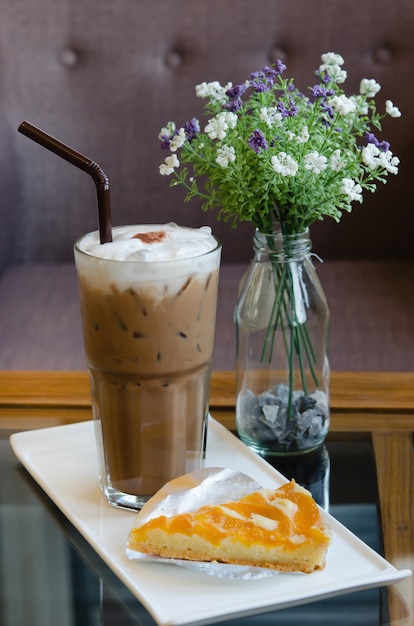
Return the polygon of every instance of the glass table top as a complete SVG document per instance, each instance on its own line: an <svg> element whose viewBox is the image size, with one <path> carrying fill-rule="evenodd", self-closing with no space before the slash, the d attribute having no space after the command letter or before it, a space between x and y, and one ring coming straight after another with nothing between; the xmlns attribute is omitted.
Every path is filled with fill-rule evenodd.
<svg viewBox="0 0 414 626"><path fill-rule="evenodd" d="M0 566L0 623L4 626L54 626L137 625L154 626L155 622L145 609L113 573L19 463L10 447L8 433L4 432L0 441L0 544L2 556ZM272 464L288 478L292 477L311 491L316 501L377 552L383 554L374 455L370 436L363 434L349 442L345 436L328 437L327 443L315 452L293 458L278 458L271 460ZM255 616L217 622L223 626L250 626L307 624L332 625L389 625L387 605L387 587L354 593Z"/></svg>

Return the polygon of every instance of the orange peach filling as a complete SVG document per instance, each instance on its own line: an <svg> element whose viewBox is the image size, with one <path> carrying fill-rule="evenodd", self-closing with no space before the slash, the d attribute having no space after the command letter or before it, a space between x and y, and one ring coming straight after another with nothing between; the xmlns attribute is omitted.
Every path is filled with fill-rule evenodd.
<svg viewBox="0 0 414 626"><path fill-rule="evenodd" d="M279 546L288 551L294 550L297 546L306 542L325 542L326 536L321 525L318 508L311 495L291 482L276 491L263 490L250 495L237 502L231 502L221 505L203 507L194 513L179 514L171 518L162 516L149 521L145 526L146 530L159 529L170 535L177 533L188 536L196 535L208 541L213 545L218 545L226 537L236 536L238 541L246 546L257 544L270 548ZM139 528L133 530L134 537L139 541L144 539Z"/></svg>

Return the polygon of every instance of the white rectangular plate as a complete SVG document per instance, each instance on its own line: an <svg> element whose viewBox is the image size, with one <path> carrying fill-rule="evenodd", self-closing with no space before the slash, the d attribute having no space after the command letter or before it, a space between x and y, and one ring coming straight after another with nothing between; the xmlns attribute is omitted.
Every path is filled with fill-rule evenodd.
<svg viewBox="0 0 414 626"><path fill-rule="evenodd" d="M402 579L410 575L410 570L397 570L330 515L324 513L334 536L327 557L327 565L323 571L307 575L297 574L281 574L257 580L238 580L218 578L169 564L127 560L125 549L127 537L135 518L135 513L116 509L108 505L98 486L98 472L93 425L92 421L76 424L12 434L11 444L17 457L42 488L114 572L147 609L159 626L212 624L221 620L257 614L363 589L382 586ZM206 465L212 467L226 467L244 472L265 487L274 489L284 483L286 479L215 420L210 417Z"/></svg>

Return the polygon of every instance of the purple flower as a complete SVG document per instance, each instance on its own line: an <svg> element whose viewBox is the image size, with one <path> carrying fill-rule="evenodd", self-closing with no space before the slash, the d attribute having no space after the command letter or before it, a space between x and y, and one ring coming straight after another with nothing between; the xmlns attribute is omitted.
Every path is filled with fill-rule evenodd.
<svg viewBox="0 0 414 626"><path fill-rule="evenodd" d="M233 100L241 98L241 97L245 92L247 88L247 84L240 84L232 87L226 91L226 95L231 99Z"/></svg>
<svg viewBox="0 0 414 626"><path fill-rule="evenodd" d="M251 79L249 85L253 91L259 93L263 93L271 90L273 86L273 81L268 78L263 72L256 72L251 75Z"/></svg>
<svg viewBox="0 0 414 626"><path fill-rule="evenodd" d="M311 96L314 100L325 97L326 89L320 85L315 85L314 87L310 88Z"/></svg>
<svg viewBox="0 0 414 626"><path fill-rule="evenodd" d="M367 132L366 134L365 132L364 139L365 139L367 144L370 143L375 144L373 145L378 146L379 141L378 140L373 133Z"/></svg>
<svg viewBox="0 0 414 626"><path fill-rule="evenodd" d="M243 103L241 98L238 98L234 100L229 100L229 101L223 104L223 109L224 109L231 112L235 112L239 111L242 107Z"/></svg>
<svg viewBox="0 0 414 626"><path fill-rule="evenodd" d="M277 110L279 111L283 118L296 116L298 113L298 108L294 103L292 99L290 97L289 101L289 105L287 106L286 107L285 103L281 102L277 105Z"/></svg>
<svg viewBox="0 0 414 626"><path fill-rule="evenodd" d="M178 135L178 132L173 123L169 123L167 126L162 129L159 135L159 139L161 140L160 148L164 150L169 150L171 142L174 136Z"/></svg>
<svg viewBox="0 0 414 626"><path fill-rule="evenodd" d="M367 132L364 136L365 139L367 144L371 143L375 145L379 150L383 152L387 152L390 148L390 143L384 140L380 142L373 133Z"/></svg>
<svg viewBox="0 0 414 626"><path fill-rule="evenodd" d="M159 136L161 140L161 144L160 145L161 149L165 150L169 150L171 141L172 140L174 136L178 134L178 131L176 131L171 134L167 133L165 133Z"/></svg>
<svg viewBox="0 0 414 626"><path fill-rule="evenodd" d="M286 67L281 61L277 61L273 67L265 66L260 70L250 74L250 78L249 85L253 91L260 93L265 92L271 90L278 75L282 73Z"/></svg>
<svg viewBox="0 0 414 626"><path fill-rule="evenodd" d="M186 136L187 140L190 141L196 138L197 135L200 131L200 126L198 121L196 118L192 118L189 122L186 122L183 126Z"/></svg>
<svg viewBox="0 0 414 626"><path fill-rule="evenodd" d="M232 87L226 91L226 94L229 99L223 106L224 109L231 112L235 112L241 109L243 103L241 98L247 89L247 84L240 84Z"/></svg>
<svg viewBox="0 0 414 626"><path fill-rule="evenodd" d="M276 79L278 75L282 74L285 69L286 69L286 65L280 60L276 60L275 64L271 66L264 66L260 71L252 73L249 78L253 79L258 78L264 76L272 82Z"/></svg>
<svg viewBox="0 0 414 626"><path fill-rule="evenodd" d="M322 111L327 114L330 119L333 119L334 117L334 112L333 108L324 102L322 102L321 105Z"/></svg>
<svg viewBox="0 0 414 626"><path fill-rule="evenodd" d="M248 139L248 144L258 155L261 150L267 150L268 146L267 142L262 132L257 128Z"/></svg>
<svg viewBox="0 0 414 626"><path fill-rule="evenodd" d="M326 70L322 72L319 70L318 69L315 73L316 77L320 79L323 84L328 84L332 82L332 79Z"/></svg>
<svg viewBox="0 0 414 626"><path fill-rule="evenodd" d="M274 67L277 74L281 75L286 68L286 65L280 60L276 60Z"/></svg>
<svg viewBox="0 0 414 626"><path fill-rule="evenodd" d="M322 111L322 115L320 119L322 125L326 127L330 127L332 123L331 121L335 116L333 108L327 104L323 99L320 104L321 109Z"/></svg>
<svg viewBox="0 0 414 626"><path fill-rule="evenodd" d="M274 82L278 75L279 75L283 72L286 67L281 61L276 61L275 65L270 67L268 66L264 66L262 70L262 72L267 78L273 82Z"/></svg>
<svg viewBox="0 0 414 626"><path fill-rule="evenodd" d="M165 150L169 150L170 148L170 140L169 136L168 138L164 135L160 138L162 139L160 145L161 149Z"/></svg>
<svg viewBox="0 0 414 626"><path fill-rule="evenodd" d="M325 98L329 96L334 95L334 91L325 87L321 85L318 84L310 88L311 96L314 101L318 99L319 98Z"/></svg>
<svg viewBox="0 0 414 626"><path fill-rule="evenodd" d="M383 152L387 152L389 149L390 151L390 143L384 140L380 142L379 141L378 148Z"/></svg>

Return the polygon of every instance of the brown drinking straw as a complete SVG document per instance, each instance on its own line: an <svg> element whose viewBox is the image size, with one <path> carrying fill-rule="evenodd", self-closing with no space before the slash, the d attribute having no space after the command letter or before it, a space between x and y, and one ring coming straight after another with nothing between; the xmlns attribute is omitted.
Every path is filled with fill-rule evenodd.
<svg viewBox="0 0 414 626"><path fill-rule="evenodd" d="M108 178L102 169L97 163L69 147L28 122L24 120L18 128L18 131L59 156L91 175L95 183L97 192L98 208L99 232L101 244L112 241L112 231L110 201L109 184Z"/></svg>

